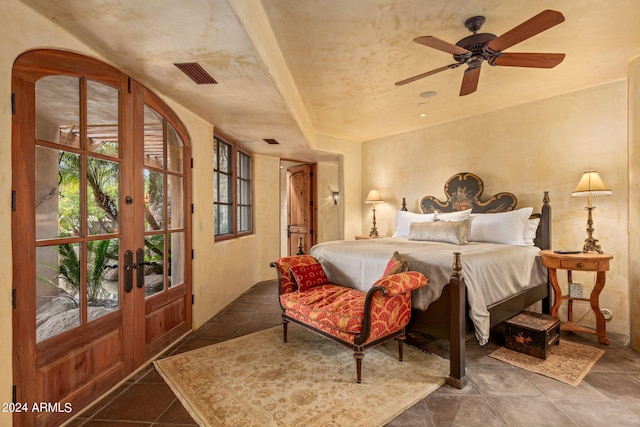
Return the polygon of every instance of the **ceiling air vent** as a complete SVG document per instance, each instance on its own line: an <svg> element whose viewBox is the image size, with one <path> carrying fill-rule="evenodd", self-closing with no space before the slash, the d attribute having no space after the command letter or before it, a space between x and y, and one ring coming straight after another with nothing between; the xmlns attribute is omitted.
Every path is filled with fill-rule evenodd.
<svg viewBox="0 0 640 427"><path fill-rule="evenodd" d="M174 65L190 78L197 84L217 84L216 80L198 63L193 62L191 63L174 63Z"/></svg>
<svg viewBox="0 0 640 427"><path fill-rule="evenodd" d="M280 143L277 140L273 139L263 139L267 144L276 145Z"/></svg>

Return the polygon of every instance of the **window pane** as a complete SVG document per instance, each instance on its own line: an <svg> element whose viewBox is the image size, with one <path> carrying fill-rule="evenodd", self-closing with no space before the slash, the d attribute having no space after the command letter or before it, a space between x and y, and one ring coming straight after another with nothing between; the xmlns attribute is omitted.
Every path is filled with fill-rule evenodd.
<svg viewBox="0 0 640 427"><path fill-rule="evenodd" d="M145 169L144 172L144 187L145 191L144 195L145 213L144 225L146 231L162 230L165 224L164 217L164 187L163 174Z"/></svg>
<svg viewBox="0 0 640 427"><path fill-rule="evenodd" d="M87 242L87 306L87 321L91 321L108 314L117 309L119 305L118 253L118 239L111 239L109 240L100 240Z"/></svg>
<svg viewBox="0 0 640 427"><path fill-rule="evenodd" d="M108 234L115 232L118 228L119 214L119 163L107 161L94 158L88 158L86 170L87 188L87 231L89 235Z"/></svg>
<svg viewBox="0 0 640 427"><path fill-rule="evenodd" d="M35 170L36 178L36 239L42 239L59 237L80 236L80 157L75 154L36 146L36 166Z"/></svg>
<svg viewBox="0 0 640 427"><path fill-rule="evenodd" d="M250 195L250 182L248 181L239 181L238 190L238 204L243 205L250 205L251 198Z"/></svg>
<svg viewBox="0 0 640 427"><path fill-rule="evenodd" d="M70 244L56 245L36 248L36 342L40 342L80 325L80 305L82 301L80 297L81 263L80 265L80 244Z"/></svg>
<svg viewBox="0 0 640 427"><path fill-rule="evenodd" d="M144 260L151 265L144 265L144 278L145 296L148 297L164 290L165 285L164 272L164 255L165 249L164 240L164 235L159 234L157 235L149 235L145 236L145 249Z"/></svg>
<svg viewBox="0 0 640 427"><path fill-rule="evenodd" d="M219 174L216 172L214 172L214 180L213 184L214 192L214 203L220 202L219 201Z"/></svg>
<svg viewBox="0 0 640 427"><path fill-rule="evenodd" d="M119 152L118 146L119 130L119 92L116 88L91 80L87 80L87 150L113 156L118 156Z"/></svg>
<svg viewBox="0 0 640 427"><path fill-rule="evenodd" d="M184 150L183 143L181 139L174 128L168 123L167 136L167 147L168 165L168 169L175 172L183 172L183 154Z"/></svg>
<svg viewBox="0 0 640 427"><path fill-rule="evenodd" d="M229 234L232 232L231 221L232 220L231 207L230 205L218 205L219 230L219 234L223 235L224 234Z"/></svg>
<svg viewBox="0 0 640 427"><path fill-rule="evenodd" d="M214 165L214 169L226 173L231 173L231 164L230 160L231 156L232 146L218 139L216 139L215 147L217 156L216 159L216 164Z"/></svg>
<svg viewBox="0 0 640 427"><path fill-rule="evenodd" d="M168 229L176 229L184 227L184 203L183 182L183 178L175 175L168 175L168 197L169 201L168 210Z"/></svg>
<svg viewBox="0 0 640 427"><path fill-rule="evenodd" d="M223 203L227 203L231 202L231 195L230 180L228 175L220 174L218 178L219 182L219 187L218 202Z"/></svg>
<svg viewBox="0 0 640 427"><path fill-rule="evenodd" d="M76 148L80 148L80 79L76 77L58 75L43 77L36 82L36 138L42 140Z"/></svg>
<svg viewBox="0 0 640 427"><path fill-rule="evenodd" d="M148 166L159 168L164 168L164 131L163 127L164 121L163 117L150 107L145 104L144 111L144 164Z"/></svg>
<svg viewBox="0 0 640 427"><path fill-rule="evenodd" d="M170 234L169 261L170 270L168 274L169 276L169 286L176 286L184 283L184 262L183 262L185 254L184 245L184 233L180 232Z"/></svg>
<svg viewBox="0 0 640 427"><path fill-rule="evenodd" d="M250 207L246 206L238 206L238 232L243 232L251 230L251 211Z"/></svg>
<svg viewBox="0 0 640 427"><path fill-rule="evenodd" d="M242 178L249 179L250 175L250 157L244 153L238 151L238 176Z"/></svg>
<svg viewBox="0 0 640 427"><path fill-rule="evenodd" d="M214 235L219 235L220 233L220 220L219 209L220 205L216 204L214 204Z"/></svg>

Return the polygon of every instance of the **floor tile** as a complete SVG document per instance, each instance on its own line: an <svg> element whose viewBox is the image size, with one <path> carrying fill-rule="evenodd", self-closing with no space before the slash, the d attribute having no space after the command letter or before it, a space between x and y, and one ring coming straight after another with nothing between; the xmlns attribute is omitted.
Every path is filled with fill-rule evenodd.
<svg viewBox="0 0 640 427"><path fill-rule="evenodd" d="M608 334L611 344L607 346L599 344L596 336L564 332L561 338L604 349L605 353L580 385L574 387L546 377L517 368L487 356L500 346L500 334L495 332L496 340L481 347L470 334L466 350L467 385L461 390L445 384L388 423L387 427L420 427L527 426L564 426L640 425L640 353L628 349L628 336L612 333ZM192 427L196 424L153 366L149 365L99 401L69 424L70 427ZM166 356L203 347L268 328L281 327L280 307L277 301L277 281L265 281L254 286L195 331L166 351ZM407 343L425 351L448 358L449 343L409 331ZM342 347L336 345L336 351L345 351Z"/></svg>

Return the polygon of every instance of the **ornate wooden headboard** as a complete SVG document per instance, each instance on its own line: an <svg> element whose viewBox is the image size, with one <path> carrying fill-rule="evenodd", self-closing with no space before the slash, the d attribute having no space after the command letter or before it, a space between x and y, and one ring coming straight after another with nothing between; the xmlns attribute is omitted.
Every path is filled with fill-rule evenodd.
<svg viewBox="0 0 640 427"><path fill-rule="evenodd" d="M502 192L495 195L484 201L480 200L484 187L483 181L479 177L474 174L465 172L456 174L449 178L444 186L444 190L447 200L444 202L432 196L426 196L421 199L420 204L423 213L433 213L434 211L445 212L461 211L471 208L473 213L490 213L510 211L516 208L517 199L514 194L506 192Z"/></svg>

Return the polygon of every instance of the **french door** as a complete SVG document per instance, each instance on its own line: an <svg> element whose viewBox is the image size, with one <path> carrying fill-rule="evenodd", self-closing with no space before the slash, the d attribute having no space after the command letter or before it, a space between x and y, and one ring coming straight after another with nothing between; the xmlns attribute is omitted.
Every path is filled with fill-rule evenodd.
<svg viewBox="0 0 640 427"><path fill-rule="evenodd" d="M14 63L13 78L14 109L13 124L13 202L12 229L14 301L13 326L15 402L27 410L15 413L15 425L54 425L71 416L189 330L191 326L190 148L186 130L175 114L154 94L116 69L90 58L61 51L42 50L25 53Z"/></svg>

